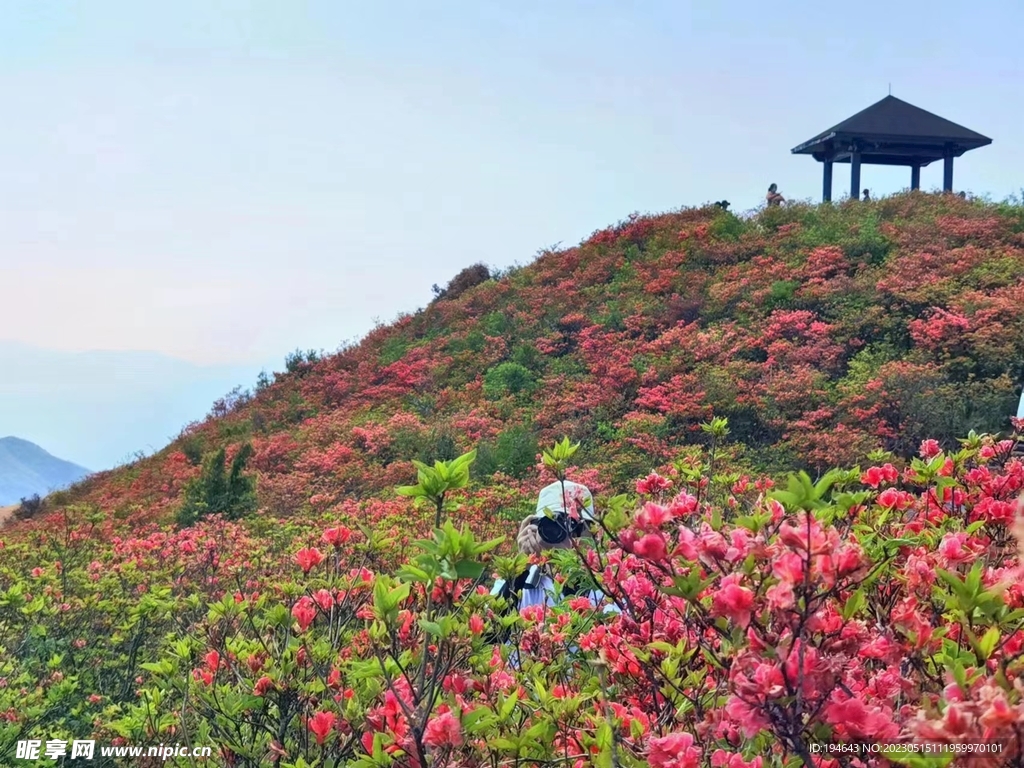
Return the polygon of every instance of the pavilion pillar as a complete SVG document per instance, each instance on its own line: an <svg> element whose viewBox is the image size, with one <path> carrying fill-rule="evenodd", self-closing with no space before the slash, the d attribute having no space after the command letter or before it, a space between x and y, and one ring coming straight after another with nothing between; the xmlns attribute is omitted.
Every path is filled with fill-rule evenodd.
<svg viewBox="0 0 1024 768"><path fill-rule="evenodd" d="M858 151L851 152L851 199L860 199L861 156L861 153Z"/></svg>
<svg viewBox="0 0 1024 768"><path fill-rule="evenodd" d="M920 190L920 173L921 169L920 165L913 165L911 168L911 190Z"/></svg>
<svg viewBox="0 0 1024 768"><path fill-rule="evenodd" d="M943 189L947 192L951 192L953 188L953 155L947 152L944 158L944 176Z"/></svg>
<svg viewBox="0 0 1024 768"><path fill-rule="evenodd" d="M826 160L823 164L823 189L822 196L824 202L830 202L832 199L833 173L833 164L832 160Z"/></svg>

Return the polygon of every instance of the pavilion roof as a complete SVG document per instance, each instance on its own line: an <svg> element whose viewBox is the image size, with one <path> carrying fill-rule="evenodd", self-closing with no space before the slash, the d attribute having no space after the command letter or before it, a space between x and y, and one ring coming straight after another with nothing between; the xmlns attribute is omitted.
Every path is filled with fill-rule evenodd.
<svg viewBox="0 0 1024 768"><path fill-rule="evenodd" d="M991 139L946 119L890 95L791 150L796 154L816 154L821 152L829 145L836 145L855 140L870 142L882 142L892 145L918 145L935 146L954 145L963 151L991 144Z"/></svg>

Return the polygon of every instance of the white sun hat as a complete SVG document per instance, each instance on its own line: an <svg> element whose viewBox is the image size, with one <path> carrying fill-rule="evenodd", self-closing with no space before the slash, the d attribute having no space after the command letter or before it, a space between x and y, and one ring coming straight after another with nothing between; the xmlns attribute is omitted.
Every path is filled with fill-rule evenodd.
<svg viewBox="0 0 1024 768"><path fill-rule="evenodd" d="M564 484L564 496L562 482L558 481L551 483L540 491L536 509L535 518L558 514L567 510L578 512L581 517L586 520L594 520L594 505L592 493L587 487L581 484L566 480Z"/></svg>

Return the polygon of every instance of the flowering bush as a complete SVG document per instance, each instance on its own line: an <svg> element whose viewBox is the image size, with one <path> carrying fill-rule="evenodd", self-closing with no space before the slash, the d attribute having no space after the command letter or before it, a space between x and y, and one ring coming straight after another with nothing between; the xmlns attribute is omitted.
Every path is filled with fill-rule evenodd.
<svg viewBox="0 0 1024 768"><path fill-rule="evenodd" d="M822 744L928 743L1001 745L1003 760L1021 758L1024 633L1024 463L1009 456L1013 444L971 434L953 454L928 440L912 461L830 471L816 482L798 472L783 487L729 473L713 453L729 430L721 419L704 426L713 443L699 460L682 460L635 481L635 494L599 498L596 540L553 556L559 574L592 580L615 611L581 598L509 614L487 588L491 575L513 576L526 560L459 523L474 504L463 490L472 456L420 469L420 484L402 492L423 501L423 517L439 524L425 540L398 545L385 524L356 507L299 523L228 522L217 517L177 533L156 527L123 535L124 525L95 508L70 508L44 525L27 524L4 539L0 589L0 751L22 738L95 738L108 741L215 744L225 765L463 766L553 760L572 766L838 766L855 763L819 752ZM874 754L859 765L941 765L949 760ZM545 454L545 470L562 477L574 450L566 441ZM493 646L487 627L507 628L509 642ZM418 508L405 506L405 527Z"/></svg>

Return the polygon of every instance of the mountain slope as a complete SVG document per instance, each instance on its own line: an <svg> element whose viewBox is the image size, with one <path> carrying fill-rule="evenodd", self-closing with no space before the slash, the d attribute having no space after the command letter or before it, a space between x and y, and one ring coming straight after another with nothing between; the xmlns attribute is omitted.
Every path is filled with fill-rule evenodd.
<svg viewBox="0 0 1024 768"><path fill-rule="evenodd" d="M0 438L0 506L8 505L35 494L44 495L54 490L65 488L90 474L89 470L53 456L32 442L14 437Z"/></svg>
<svg viewBox="0 0 1024 768"><path fill-rule="evenodd" d="M174 506L203 453L252 442L262 508L274 514L335 507L349 497L364 497L411 478L408 460L444 458L477 446L476 479L485 484L509 478L532 484L537 443L568 436L583 443L579 463L593 468L591 481L610 488L625 488L638 473L676 458L704 439L700 424L715 415L729 418L731 459L754 472L860 463L874 449L909 456L927 436L951 445L971 430L1006 433L1017 404L1024 368L1024 219L1021 207L917 193L872 202L770 209L747 221L710 207L628 219L565 251L544 253L531 264L494 277L469 269L430 307L372 331L361 343L320 361L291 360L290 371L230 404L157 456L90 482L88 498L102 505L130 504L154 514Z"/></svg>

